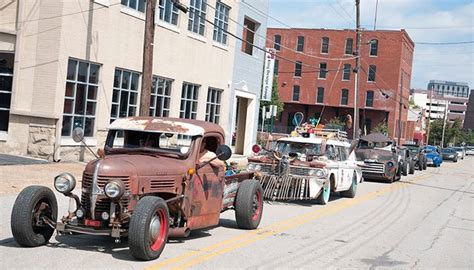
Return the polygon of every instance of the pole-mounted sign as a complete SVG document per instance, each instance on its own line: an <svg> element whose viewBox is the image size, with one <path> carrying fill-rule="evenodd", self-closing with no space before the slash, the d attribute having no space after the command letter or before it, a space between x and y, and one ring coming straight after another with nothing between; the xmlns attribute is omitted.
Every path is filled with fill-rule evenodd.
<svg viewBox="0 0 474 270"><path fill-rule="evenodd" d="M275 58L276 50L272 48L266 48L265 59L264 67L263 82L262 86L261 101L270 101L271 99L273 82Z"/></svg>

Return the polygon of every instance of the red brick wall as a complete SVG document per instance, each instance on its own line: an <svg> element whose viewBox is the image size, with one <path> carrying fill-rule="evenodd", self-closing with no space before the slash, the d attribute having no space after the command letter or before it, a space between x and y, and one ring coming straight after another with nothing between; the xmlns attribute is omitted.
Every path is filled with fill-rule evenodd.
<svg viewBox="0 0 474 270"><path fill-rule="evenodd" d="M355 60L332 60L336 58L351 57L344 54L346 38L353 38L353 50L355 50L356 36L353 30L298 29L297 29L268 28L267 36L271 41L276 34L281 35L281 50L276 53L280 56L295 61L301 61L303 65L301 77L294 77L295 64L279 58L279 68L278 81L280 97L285 103L285 111L281 120L281 124L286 124L288 113L297 110L314 114L315 110L320 112L325 104L323 120L331 119L338 112L352 115L354 98L354 81L355 73L351 72L349 81L342 81L343 72L342 68L345 63L351 64L352 69L355 65ZM402 69L404 74L403 101L408 107L408 103L412 66L413 44L404 30L400 31L368 31L362 33L361 60L361 67L368 72L368 66L374 64L377 68L375 83L367 81L368 77L365 72L360 71L359 108L364 109L365 105L366 92L370 90L374 92L373 108L366 109L372 112L365 117L372 117L372 127L376 127L379 121L383 121L388 111L388 123L391 137L395 134L398 116L398 104L400 89L400 76ZM364 44L373 39L378 39L378 56L369 56L370 45ZM321 37L329 37L329 54L321 54ZM328 71L326 79L318 79L320 62L326 62ZM324 104L316 104L317 87L325 87ZM303 54L296 51L297 36L305 36L305 41ZM341 93L342 88L349 89L348 105L340 105ZM292 102L293 85L300 85L300 98L298 102ZM402 109L402 122L406 123L407 115L406 109ZM388 99L382 96L377 87L392 97ZM332 58L331 60L317 59L308 55L327 58ZM273 43L267 40L267 47L273 47ZM340 67L340 72L336 71Z"/></svg>

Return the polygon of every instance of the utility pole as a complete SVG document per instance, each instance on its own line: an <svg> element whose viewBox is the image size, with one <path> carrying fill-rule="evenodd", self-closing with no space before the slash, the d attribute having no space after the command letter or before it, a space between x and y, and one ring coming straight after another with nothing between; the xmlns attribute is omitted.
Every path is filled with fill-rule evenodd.
<svg viewBox="0 0 474 270"><path fill-rule="evenodd" d="M142 82L141 89L139 114L139 116L149 116L150 104L150 98L152 82L153 55L154 43L154 36L155 24L154 20L155 16L156 0L146 0L145 27L144 36L143 51Z"/></svg>
<svg viewBox="0 0 474 270"><path fill-rule="evenodd" d="M434 85L433 85L431 90L430 93L430 100L428 116L428 120L427 135L426 145L430 144L429 143L430 131L431 115L431 111L432 101L433 91Z"/></svg>
<svg viewBox="0 0 474 270"><path fill-rule="evenodd" d="M397 145L400 145L401 141L401 136L402 132L401 127L402 129L402 115L403 99L402 101L403 93L403 72L401 72L400 83L400 91L399 106L398 125L398 136Z"/></svg>
<svg viewBox="0 0 474 270"><path fill-rule="evenodd" d="M359 136L359 110L358 105L359 83L360 58L361 35L360 30L360 0L355 0L356 8L356 51L354 54L356 57L355 61L356 61L354 70L355 74L355 78L354 99L354 107L353 128L353 139L357 139Z"/></svg>
<svg viewBox="0 0 474 270"><path fill-rule="evenodd" d="M448 104L446 102L445 104L445 108L443 118L443 126L442 135L441 144L441 148L444 148L444 142L445 134L447 113Z"/></svg>
<svg viewBox="0 0 474 270"><path fill-rule="evenodd" d="M378 11L378 0L376 0L375 12L374 21L374 29L373 29L375 32L376 28L377 19Z"/></svg>

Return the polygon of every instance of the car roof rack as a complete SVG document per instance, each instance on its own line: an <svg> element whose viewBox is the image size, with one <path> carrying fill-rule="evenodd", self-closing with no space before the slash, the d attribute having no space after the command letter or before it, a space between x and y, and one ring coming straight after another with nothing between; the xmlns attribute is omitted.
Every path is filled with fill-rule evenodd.
<svg viewBox="0 0 474 270"><path fill-rule="evenodd" d="M301 126L296 128L295 131L297 132L298 136L305 137L311 137L311 135L313 135L317 137L321 137L327 139L333 139L343 141L348 141L347 132L339 129L325 128L314 128L314 126L307 124Z"/></svg>

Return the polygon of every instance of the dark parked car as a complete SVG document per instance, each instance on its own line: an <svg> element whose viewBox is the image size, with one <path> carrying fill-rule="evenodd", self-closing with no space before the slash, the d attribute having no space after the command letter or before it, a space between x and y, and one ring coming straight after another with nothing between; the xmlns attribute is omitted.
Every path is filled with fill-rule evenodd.
<svg viewBox="0 0 474 270"><path fill-rule="evenodd" d="M442 148L441 155L443 160L452 160L450 161L457 162L458 160L458 154L455 149L451 148L444 148L443 150Z"/></svg>
<svg viewBox="0 0 474 270"><path fill-rule="evenodd" d="M426 170L427 166L427 159L424 151L422 147L417 145L411 144L404 144L403 146L407 147L410 151L412 155L415 162L415 168L417 168L419 170Z"/></svg>
<svg viewBox="0 0 474 270"><path fill-rule="evenodd" d="M399 147L397 153L398 151L399 157L399 161L401 169L403 175L406 176L409 174L414 174L415 168L415 162L414 157L409 149L405 147Z"/></svg>

